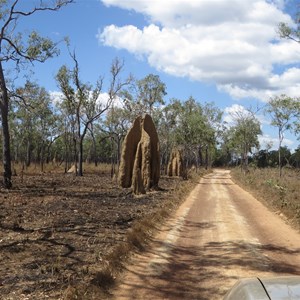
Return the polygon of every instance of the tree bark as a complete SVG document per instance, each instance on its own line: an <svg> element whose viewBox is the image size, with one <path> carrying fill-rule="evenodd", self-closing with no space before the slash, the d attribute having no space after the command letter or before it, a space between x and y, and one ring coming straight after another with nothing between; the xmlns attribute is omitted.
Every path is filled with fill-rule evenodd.
<svg viewBox="0 0 300 300"><path fill-rule="evenodd" d="M81 137L78 142L78 171L77 175L79 176L83 176L83 140Z"/></svg>
<svg viewBox="0 0 300 300"><path fill-rule="evenodd" d="M41 145L40 154L40 163L41 171L43 174L44 170L44 161L45 151L44 151L45 149L44 140Z"/></svg>
<svg viewBox="0 0 300 300"><path fill-rule="evenodd" d="M200 144L198 149L199 161L199 165L202 166L203 166L203 158L202 151L202 147Z"/></svg>
<svg viewBox="0 0 300 300"><path fill-rule="evenodd" d="M98 165L97 152L97 146L93 130L93 122L91 125L91 129L90 131L92 139L93 147L93 158L95 167L99 166Z"/></svg>
<svg viewBox="0 0 300 300"><path fill-rule="evenodd" d="M205 170L209 169L208 168L208 145L206 145L205 148Z"/></svg>
<svg viewBox="0 0 300 300"><path fill-rule="evenodd" d="M10 137L8 121L9 102L6 85L2 66L2 62L0 60L0 93L1 91L0 100L1 119L3 138L2 144L3 148L3 183L6 188L9 189L12 187L12 183L11 178L12 174L11 167L11 160L10 141Z"/></svg>
<svg viewBox="0 0 300 300"><path fill-rule="evenodd" d="M281 131L279 129L279 140L278 155L279 171L279 177L282 177L282 170L281 155L281 150L282 138L283 140L282 136L283 136Z"/></svg>
<svg viewBox="0 0 300 300"><path fill-rule="evenodd" d="M26 153L26 168L30 166L31 162L32 147L31 143L31 139L29 138L27 142Z"/></svg>

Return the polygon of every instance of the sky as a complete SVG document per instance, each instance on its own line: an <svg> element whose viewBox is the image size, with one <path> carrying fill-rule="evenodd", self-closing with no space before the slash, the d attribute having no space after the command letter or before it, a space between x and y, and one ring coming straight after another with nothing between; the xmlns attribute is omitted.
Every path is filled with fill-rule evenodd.
<svg viewBox="0 0 300 300"><path fill-rule="evenodd" d="M110 66L114 58L119 57L125 64L123 73L124 79L130 72L139 80L151 73L159 75L167 87L166 103L171 97L185 101L191 96L201 103L212 102L224 112L224 119L230 122L230 113L244 108L262 108L272 97L284 94L297 98L300 87L300 44L287 39L280 39L277 30L278 22L285 22L294 27L293 18L299 6L299 1L293 0L78 0L57 12L41 12L19 21L18 30L25 34L34 30L56 41L69 37L71 48L75 49L80 68L80 76L83 81L95 84L98 78L104 75L108 81ZM61 55L42 64L36 63L32 69L35 73L30 73L30 79L35 80L55 95L59 90L54 77L63 63L72 68L72 63L64 43L59 43ZM268 118L260 110L257 115L262 123L263 135L259 138L263 149L268 141L273 143L275 149L278 145L276 128L270 126ZM287 133L283 143L291 149L297 148L300 143L293 134ZM38 0L20 0L20 9L33 4Z"/></svg>

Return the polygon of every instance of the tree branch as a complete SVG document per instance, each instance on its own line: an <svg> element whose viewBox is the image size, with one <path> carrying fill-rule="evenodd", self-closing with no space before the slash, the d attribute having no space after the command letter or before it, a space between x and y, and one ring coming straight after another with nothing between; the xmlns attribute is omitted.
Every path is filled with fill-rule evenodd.
<svg viewBox="0 0 300 300"><path fill-rule="evenodd" d="M66 4L74 3L74 0L65 0L63 1L59 0L58 2L57 0L53 7L49 6L42 6L42 2L40 2L40 7L36 7L30 11L26 12L20 11L12 11L12 15L30 16L36 12L41 11L57 11L62 7L68 5ZM16 0L13 8L14 8L16 4L19 0Z"/></svg>

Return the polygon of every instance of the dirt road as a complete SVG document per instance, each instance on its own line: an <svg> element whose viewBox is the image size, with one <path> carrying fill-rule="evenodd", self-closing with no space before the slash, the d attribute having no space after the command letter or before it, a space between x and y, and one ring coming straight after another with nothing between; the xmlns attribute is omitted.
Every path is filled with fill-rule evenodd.
<svg viewBox="0 0 300 300"><path fill-rule="evenodd" d="M286 224L283 218L271 212L254 198L231 181L229 171L217 170L202 179L173 217L153 241L147 253L135 257L122 278L122 282L114 294L115 299L221 299L226 292L239 278L255 276L267 277L277 275L300 274L300 235Z"/></svg>

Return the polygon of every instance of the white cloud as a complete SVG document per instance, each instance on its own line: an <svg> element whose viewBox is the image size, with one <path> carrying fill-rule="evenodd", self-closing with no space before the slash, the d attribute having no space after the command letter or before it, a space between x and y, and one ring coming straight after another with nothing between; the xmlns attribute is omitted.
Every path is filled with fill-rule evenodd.
<svg viewBox="0 0 300 300"><path fill-rule="evenodd" d="M271 73L267 79L266 85L262 86L257 85L255 86L248 85L226 84L219 86L219 90L227 93L231 95L234 99L249 98L254 98L259 99L267 103L269 99L277 95L286 94L292 97L299 97L300 85L299 79L300 77L300 69L298 68L292 67L287 69L283 74L277 74Z"/></svg>
<svg viewBox="0 0 300 300"><path fill-rule="evenodd" d="M267 149L270 144L271 146L271 150L277 150L279 143L277 133L277 127L272 127L268 129L271 134L265 133L261 135L258 135L259 145L260 143L260 149ZM235 123L234 116L241 114L245 115L245 114L249 113L247 109L243 106L238 104L233 104L233 105L224 109L223 121L227 122L227 127L234 126ZM262 110L259 110L255 116L260 123L262 128L270 126L270 121L266 115L264 115ZM297 147L297 143L292 139L293 137L287 133L282 142L282 146L286 146L293 151Z"/></svg>
<svg viewBox="0 0 300 300"><path fill-rule="evenodd" d="M238 99L247 97L256 98L266 101L272 96L279 93L294 93L300 89L295 77L300 73L300 68L283 69L278 76L275 71L278 66L286 66L300 61L300 46L292 41L280 40L276 31L279 22L286 22L293 24L290 16L281 12L285 1L249 0L151 0L101 0L106 5L119 7L144 14L150 21L149 25L142 28L130 25L119 27L115 25L108 26L98 33L98 38L104 45L126 50L135 55L147 59L150 65L159 70L178 77L186 77L198 81L215 83L219 89L228 93L233 97Z"/></svg>
<svg viewBox="0 0 300 300"><path fill-rule="evenodd" d="M53 104L57 107L62 103L64 96L62 92L58 91L49 91L50 96ZM96 102L96 105L97 103L99 109L106 107L107 104L109 100L109 96L107 92L104 92L100 94ZM123 103L122 99L117 96L113 101L112 104L115 107L123 107ZM92 96L92 91L90 94L91 98Z"/></svg>
<svg viewBox="0 0 300 300"><path fill-rule="evenodd" d="M49 91L50 96L52 103L56 106L57 106L62 102L63 96L62 92L58 91Z"/></svg>
<svg viewBox="0 0 300 300"><path fill-rule="evenodd" d="M109 100L109 94L105 92L100 94L97 100L97 105L99 105L101 107L105 107L107 104ZM115 107L123 107L123 102L121 98L117 97L113 100L112 105Z"/></svg>
<svg viewBox="0 0 300 300"><path fill-rule="evenodd" d="M266 134L259 136L259 140L260 146L261 149L265 149L268 148L268 145L272 146L270 150L278 150L278 147L279 143L278 138ZM287 138L284 138L282 142L282 146L286 146L293 151L294 150L296 146L294 141Z"/></svg>
<svg viewBox="0 0 300 300"><path fill-rule="evenodd" d="M223 121L226 122L228 127L234 126L236 121L236 117L249 115L250 116L254 116L260 123L262 128L265 125L270 125L270 121L263 113L263 112L262 108L257 108L251 107L248 109L245 107L241 105L237 104L233 104L233 105L224 109Z"/></svg>
<svg viewBox="0 0 300 300"><path fill-rule="evenodd" d="M276 146L274 146L278 144L278 139L274 138L276 137L271 137L270 135L266 134L262 135L260 135L258 139L259 139L260 148L262 149L266 149L270 147L270 150L275 150L279 148Z"/></svg>
<svg viewBox="0 0 300 300"><path fill-rule="evenodd" d="M224 113L223 120L230 126L235 125L233 124L237 121L235 120L241 116L248 116L252 117L254 113L255 118L262 124L267 124L268 122L263 115L259 114L255 114L255 110L254 112L252 108L248 109L241 105L237 104L233 104L233 105L224 109Z"/></svg>
<svg viewBox="0 0 300 300"><path fill-rule="evenodd" d="M224 110L224 115L223 120L229 124L230 126L233 125L234 121L234 116L238 114L245 114L247 112L246 108L240 105L236 104L233 105L229 107L226 107Z"/></svg>
<svg viewBox="0 0 300 300"><path fill-rule="evenodd" d="M238 22L251 21L257 21L261 20L265 23L274 23L274 19L282 18L280 10L278 8L278 1L269 2L260 0L180 0L151 0L102 0L103 3L108 6L116 6L124 9L131 10L141 13L149 17L151 22L160 24L164 27L179 27L187 25L185 24L202 25L208 25L225 23L233 20Z"/></svg>

